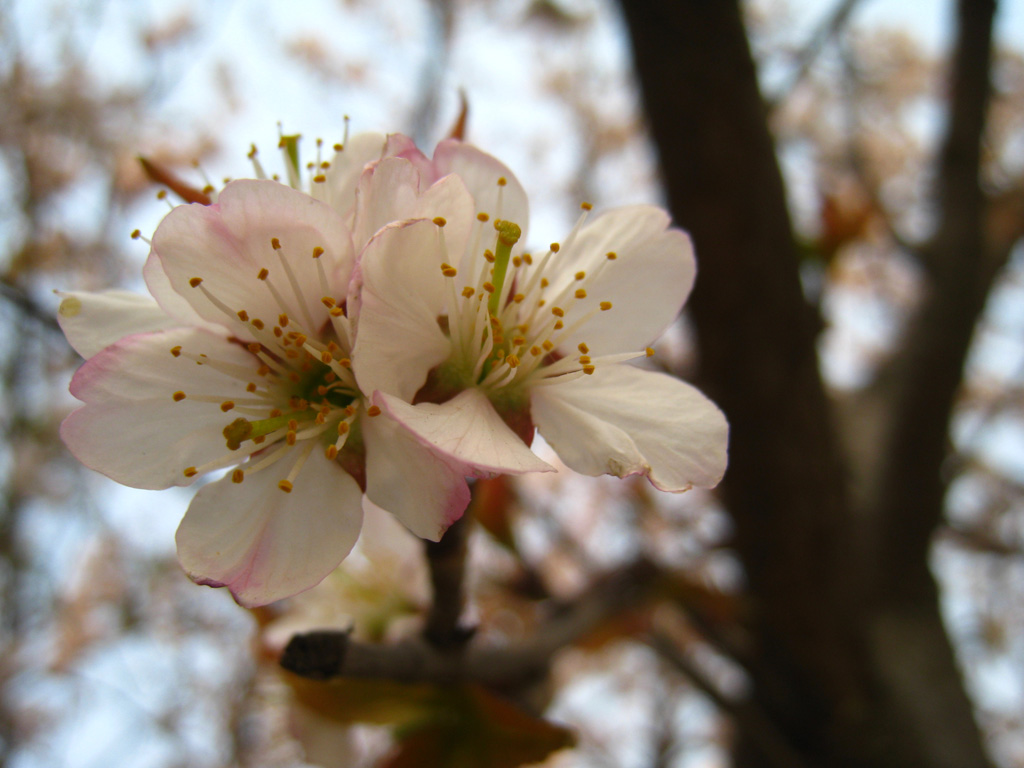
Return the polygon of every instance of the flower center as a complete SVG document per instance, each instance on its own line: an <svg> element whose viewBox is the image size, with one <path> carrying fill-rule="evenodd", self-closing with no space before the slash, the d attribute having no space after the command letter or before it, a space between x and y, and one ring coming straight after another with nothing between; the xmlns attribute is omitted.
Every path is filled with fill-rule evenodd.
<svg viewBox="0 0 1024 768"><path fill-rule="evenodd" d="M240 484L248 474L263 470L291 454L295 457L291 470L277 484L282 491L290 493L303 464L317 444L323 446L328 459L335 460L344 449L351 453L361 452L361 440L352 441L363 398L351 371L350 348L351 331L343 302L329 295L325 272L319 260L325 249L313 249L323 294L320 302L328 308L327 321L317 328L309 303L277 237L271 239L271 249L278 254L280 269L273 275L264 267L256 276L273 298L269 306L277 313L277 322L269 326L260 318L251 316L247 308L230 306L204 284L202 277L192 277L189 284L204 295L228 320L226 324L241 331L232 340L243 346L255 359L251 368L174 347L171 355L194 360L198 364L211 366L228 379L245 381L249 397L228 399L211 394L173 393L174 401L190 400L217 403L221 411L241 414L223 428L228 454L202 467L188 467L183 472L189 477L248 459L231 473L233 481ZM290 290L278 286L277 280L283 276ZM366 413L374 416L380 411L372 406ZM246 457L240 457L237 451L247 451Z"/></svg>

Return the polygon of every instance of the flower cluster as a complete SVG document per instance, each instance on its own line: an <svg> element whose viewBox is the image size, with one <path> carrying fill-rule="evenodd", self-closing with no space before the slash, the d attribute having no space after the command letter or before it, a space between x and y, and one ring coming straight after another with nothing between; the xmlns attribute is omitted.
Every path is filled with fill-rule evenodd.
<svg viewBox="0 0 1024 768"><path fill-rule="evenodd" d="M364 507L383 507L419 537L437 540L464 511L470 498L467 478L552 470L529 447L537 429L571 469L587 474L646 475L659 490L715 486L725 469L727 425L720 411L698 391L673 377L631 365L678 313L694 281L695 264L688 238L655 206L634 206L591 217L588 204L567 239L533 254L522 249L528 222L526 194L510 170L494 158L459 140L444 140L429 159L405 137L367 134L337 146L333 160L313 163L304 188L293 139L283 140L289 183L267 179L254 156L257 179L230 182L209 203L175 207L156 229L144 273L150 297L121 292L61 294L60 322L70 343L87 360L72 379L71 392L84 404L62 423L62 439L81 462L128 486L152 489L189 484L209 472L230 471L199 489L177 532L178 557L192 580L228 588L242 605L259 606L318 584L348 554L358 537Z"/></svg>

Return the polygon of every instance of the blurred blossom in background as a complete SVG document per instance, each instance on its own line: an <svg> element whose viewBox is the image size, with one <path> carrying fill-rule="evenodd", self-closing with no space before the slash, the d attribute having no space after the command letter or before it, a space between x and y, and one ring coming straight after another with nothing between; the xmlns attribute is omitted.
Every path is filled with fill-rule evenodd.
<svg viewBox="0 0 1024 768"><path fill-rule="evenodd" d="M76 405L66 386L79 361L56 326L57 289L93 290L119 286L139 291L147 247L128 233L151 234L169 208L136 159L141 154L196 185L252 175L246 155L254 143L268 172L284 170L275 154L279 133L302 133L304 156L352 131L408 132L426 149L447 133L468 101L467 139L512 167L530 196L530 244L545 244L569 231L584 200L596 209L664 199L619 7L604 0L356 0L167 2L0 2L0 404L0 767L49 768L216 766L371 766L393 746L386 724L415 716L379 691L352 690L358 713L320 698L316 688L278 672L275 659L293 631L349 627L366 642L392 641L418 634L431 598L422 545L389 517L369 516L357 552L320 586L289 601L248 612L225 593L193 586L174 559L174 531L189 501L190 491L133 492L79 466L57 439L57 424ZM751 688L745 669L722 651L745 637L719 637L744 616L745 569L730 547L733 525L714 492L659 495L641 479L583 478L573 474L538 440L534 447L559 473L496 482L474 502L479 525L470 539L468 620L497 645L529 639L550 606L567 607L604 575L644 560L670 574L671 600L623 614L556 657L550 677L524 698L535 713L574 731L577 745L546 758L549 766L727 766L734 727L722 712ZM936 224L929 196L953 27L953 4L752 0L743 6L796 223L804 294L825 320L818 341L822 372L843 421L897 341L922 291L921 267L905 253ZM953 424L946 517L935 538L931 559L943 589L943 610L992 761L1002 768L1024 765L1024 264L1019 237L978 326ZM984 184L1002 204L991 225L1009 238L1019 225L1024 172L1024 3L1014 0L999 8L993 102L985 147ZM685 315L655 346L663 369L691 379L699 369L693 329ZM691 677L649 643L651 632L676 648ZM846 429L856 456L873 424Z"/></svg>

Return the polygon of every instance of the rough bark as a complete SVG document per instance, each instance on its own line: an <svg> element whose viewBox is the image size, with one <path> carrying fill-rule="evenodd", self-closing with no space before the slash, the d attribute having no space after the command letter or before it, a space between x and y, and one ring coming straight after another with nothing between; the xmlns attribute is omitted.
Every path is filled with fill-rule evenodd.
<svg viewBox="0 0 1024 768"><path fill-rule="evenodd" d="M938 202L944 223L928 253L935 284L906 343L911 359L888 414L897 414L877 448L885 456L866 510L854 505L840 444L820 375L815 345L818 320L803 298L786 197L737 0L624 0L622 5L632 36L635 62L674 218L693 235L701 272L690 305L697 328L704 388L720 403L731 423L730 468L721 492L736 525L735 546L747 572L750 609L746 624L754 642L744 663L753 678L752 704L805 766L981 766L988 765L941 621L927 555L933 530L941 515L944 490L940 477L950 413L970 335L991 279L980 272L982 218L977 156L987 97L992 2L963 2L950 113L952 126L944 146ZM739 728L735 757L741 766L778 765L763 743ZM952 350L938 342L951 337Z"/></svg>

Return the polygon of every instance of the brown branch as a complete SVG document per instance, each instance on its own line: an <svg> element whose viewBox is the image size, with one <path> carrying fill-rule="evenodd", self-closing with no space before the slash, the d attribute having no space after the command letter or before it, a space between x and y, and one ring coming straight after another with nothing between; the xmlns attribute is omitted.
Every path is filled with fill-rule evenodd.
<svg viewBox="0 0 1024 768"><path fill-rule="evenodd" d="M470 509L449 528L439 542L426 541L425 546L433 591L433 601L428 614L424 634L428 641L439 649L458 650L472 634L471 630L460 626L459 622L464 606L464 593L463 586L468 535L471 524Z"/></svg>
<svg viewBox="0 0 1024 768"><path fill-rule="evenodd" d="M657 575L657 569L645 560L596 581L590 589L562 611L553 615L532 633L531 638L517 645L499 647L469 644L461 654L453 654L416 638L392 645L368 644L352 640L346 632L320 631L297 635L289 641L280 661L282 667L301 676L322 681L345 677L387 679L405 683L422 682L445 685L457 682L475 682L498 690L519 688L544 675L554 655L563 648L577 642L623 611L639 606L649 595Z"/></svg>

